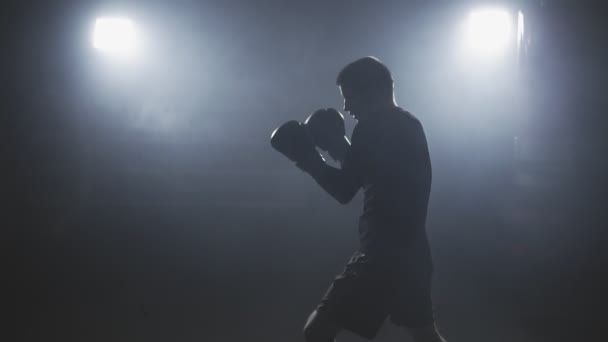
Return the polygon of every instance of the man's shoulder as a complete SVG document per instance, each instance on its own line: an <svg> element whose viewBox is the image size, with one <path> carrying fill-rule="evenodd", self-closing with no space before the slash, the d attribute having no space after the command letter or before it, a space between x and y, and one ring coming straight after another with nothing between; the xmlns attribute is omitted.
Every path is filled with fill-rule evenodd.
<svg viewBox="0 0 608 342"><path fill-rule="evenodd" d="M405 121L406 123L421 124L419 119L413 114L411 112L404 109L400 107L396 107L394 112L398 118L399 118Z"/></svg>
<svg viewBox="0 0 608 342"><path fill-rule="evenodd" d="M422 130L422 124L418 118L410 112L399 107L397 107L387 115L382 125L382 130L384 130L386 134L394 137L395 139L400 140L413 135Z"/></svg>

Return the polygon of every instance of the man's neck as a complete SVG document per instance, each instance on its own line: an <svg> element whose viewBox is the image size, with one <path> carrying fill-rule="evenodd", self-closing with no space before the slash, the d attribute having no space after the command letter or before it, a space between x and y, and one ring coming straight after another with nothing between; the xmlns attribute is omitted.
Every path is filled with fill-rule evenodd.
<svg viewBox="0 0 608 342"><path fill-rule="evenodd" d="M384 112L393 110L398 107L396 103L393 101L390 102L382 103L377 106L374 110L374 112L378 113L382 113Z"/></svg>
<svg viewBox="0 0 608 342"><path fill-rule="evenodd" d="M394 110L399 107L393 102L385 102L372 107L372 108L369 112L369 114L362 117L357 121L362 122L366 122L371 120L372 121L377 119L383 116L388 112L390 112Z"/></svg>
<svg viewBox="0 0 608 342"><path fill-rule="evenodd" d="M397 107L394 97L390 98L378 99L378 101L371 103L371 112L375 114L376 113L381 113L392 110Z"/></svg>

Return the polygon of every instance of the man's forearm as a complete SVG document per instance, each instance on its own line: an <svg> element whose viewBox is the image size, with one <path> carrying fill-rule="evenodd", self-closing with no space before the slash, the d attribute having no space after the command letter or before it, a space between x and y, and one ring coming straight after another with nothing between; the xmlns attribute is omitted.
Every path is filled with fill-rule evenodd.
<svg viewBox="0 0 608 342"><path fill-rule="evenodd" d="M306 171L312 176L321 187L339 202L343 204L348 203L352 198L358 189L343 173L342 169L335 168L324 163L320 163Z"/></svg>

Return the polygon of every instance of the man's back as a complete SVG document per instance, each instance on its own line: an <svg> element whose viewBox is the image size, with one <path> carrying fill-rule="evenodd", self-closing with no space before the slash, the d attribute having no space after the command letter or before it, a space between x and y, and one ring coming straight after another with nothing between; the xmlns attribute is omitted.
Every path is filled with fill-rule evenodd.
<svg viewBox="0 0 608 342"><path fill-rule="evenodd" d="M386 251L405 248L410 240L424 233L431 182L431 166L425 134L420 123L414 116L400 108L396 107L371 120L360 122L353 132L351 149L344 164L345 170L350 168L356 173L364 192L363 212L360 219L360 237L362 251Z"/></svg>

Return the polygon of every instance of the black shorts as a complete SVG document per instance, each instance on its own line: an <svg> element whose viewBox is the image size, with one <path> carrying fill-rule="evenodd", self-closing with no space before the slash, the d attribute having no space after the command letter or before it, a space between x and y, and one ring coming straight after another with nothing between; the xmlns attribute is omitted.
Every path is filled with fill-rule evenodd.
<svg viewBox="0 0 608 342"><path fill-rule="evenodd" d="M434 320L431 293L432 263L428 260L415 260L400 258L374 257L361 252L356 252L350 259L342 273L337 276L327 291L317 309L318 314L330 320L341 328L346 329L371 340L375 336L386 318L390 316L391 321L397 325L411 327L419 327L433 324Z"/></svg>

